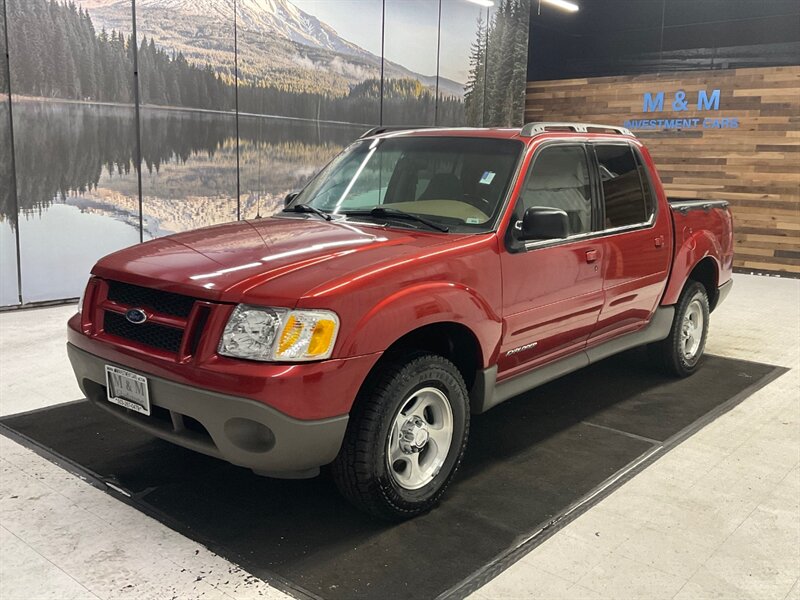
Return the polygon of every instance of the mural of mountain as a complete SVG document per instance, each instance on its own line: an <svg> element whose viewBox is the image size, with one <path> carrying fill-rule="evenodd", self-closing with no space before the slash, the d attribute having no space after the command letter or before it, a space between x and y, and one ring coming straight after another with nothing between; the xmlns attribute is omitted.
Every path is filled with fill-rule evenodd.
<svg viewBox="0 0 800 600"><path fill-rule="evenodd" d="M442 31L472 38L472 50L463 58L467 82L439 81L443 96L435 97L436 77L387 60L381 82L381 58L364 47L375 48L358 33L343 37L329 24L341 22L334 11L326 21L300 9L298 0L236 0L239 52L234 55L233 0L136 0L137 41L133 39L132 0L3 0L7 12L9 73L0 72L0 90L9 79L13 84L14 144L16 186L11 186L9 172L0 168L0 247L0 304L77 297L89 268L99 255L143 238L241 217L267 216L279 208L287 192L298 189L339 150L372 125L508 125L520 122L524 95L529 0L499 0L489 21L478 20L474 28L462 21L457 33L449 29L456 21L442 21ZM34 240L57 239L66 230L71 235L70 251L55 256ZM0 145L0 165L10 165L12 145ZM14 251L14 235L22 237L20 261ZM242 77L237 87L233 75L236 56ZM414 28L403 32L409 43L414 43ZM374 9L382 0L360 0ZM137 96L142 109L137 120L134 106ZM22 288L17 290L17 273L22 272ZM370 35L380 36L379 20ZM389 20L386 28L397 28L399 23ZM138 60L138 77L134 79L134 60ZM446 42L440 50L453 53ZM323 0L339 7L339 0Z"/></svg>
<svg viewBox="0 0 800 600"><path fill-rule="evenodd" d="M380 76L380 57L341 37L332 27L300 9L288 0L238 0L239 67L242 78L252 82L294 92L323 93L344 97L354 85ZM233 3L217 0L136 0L138 35L155 39L158 46L183 53L190 62L209 63L219 72L233 73ZM89 11L95 24L99 28L127 31L130 27L131 0L82 0L79 4ZM436 85L435 74L418 74L397 63L385 61L385 77L395 79L416 79L432 90ZM465 84L440 77L439 88L443 94L462 98Z"/></svg>
<svg viewBox="0 0 800 600"><path fill-rule="evenodd" d="M266 32L271 31L292 41L307 46L316 47L330 51L364 57L372 55L356 45L341 38L333 28L301 10L286 0L242 0L238 3L239 17L244 30ZM154 3L159 0L149 0Z"/></svg>

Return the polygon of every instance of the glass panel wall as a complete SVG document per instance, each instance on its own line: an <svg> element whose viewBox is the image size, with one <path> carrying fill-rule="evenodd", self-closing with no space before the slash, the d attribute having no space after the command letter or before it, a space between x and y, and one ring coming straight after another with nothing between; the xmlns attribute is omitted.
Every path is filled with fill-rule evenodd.
<svg viewBox="0 0 800 600"><path fill-rule="evenodd" d="M364 131L376 125L475 125L507 119L514 105L490 114L488 103L510 99L487 95L487 86L476 79L490 64L503 72L492 75L495 88L516 75L510 64L499 60L507 51L514 57L520 37L499 35L500 14L521 21L529 0L500 0L490 11L466 0L208 0L198 1L122 0L7 0L13 104L6 102L4 72L0 72L0 180L0 307L19 302L15 237L19 229L23 302L71 298L80 293L92 264L101 256L119 248L170 233L241 218L266 217L281 209L285 195L303 187L313 174ZM11 184L11 153L16 157L17 194ZM10 145L9 107L13 108L14 146ZM474 103L464 99L465 89L473 90ZM141 163L142 186L135 168Z"/></svg>
<svg viewBox="0 0 800 600"><path fill-rule="evenodd" d="M485 51L487 39L487 22L491 9L461 0L441 0L441 32L439 60L439 95L436 124L448 126L481 126L483 122L485 65Z"/></svg>
<svg viewBox="0 0 800 600"><path fill-rule="evenodd" d="M0 306L10 305L19 303L19 293L17 279L17 258L15 237L17 224L16 199L14 191L11 135L10 106L8 94L9 75L6 61L5 16L5 6L0 3L0 141L0 201Z"/></svg>
<svg viewBox="0 0 800 600"><path fill-rule="evenodd" d="M500 0L488 7L444 0L442 7L442 47L447 46L452 51L440 54L441 71L444 76L450 74L465 81L462 113L444 97L439 99L440 123L496 127L519 126L523 120L527 66L527 54L530 11L530 0Z"/></svg>
<svg viewBox="0 0 800 600"><path fill-rule="evenodd" d="M499 0L494 7L490 8L488 20L489 25L484 59L485 63L485 75L483 109L483 125L491 127L520 126L523 120L527 71L527 54L530 8L530 0Z"/></svg>
<svg viewBox="0 0 800 600"><path fill-rule="evenodd" d="M133 168L135 122L131 91L132 67L128 46L132 29L130 7L111 29L95 22L90 14L73 3L60 3L43 0L7 0L14 137L23 299L26 303L79 296L92 266L98 257L139 241L137 189Z"/></svg>
<svg viewBox="0 0 800 600"><path fill-rule="evenodd" d="M379 122L381 2L344 0L335 2L299 0L280 4L280 21L264 22L263 16L248 2L237 2L237 23L239 70L239 120L241 207L243 218L269 216L282 208L285 194L302 188L310 177L363 131ZM352 17L358 19L359 27L350 29Z"/></svg>
<svg viewBox="0 0 800 600"><path fill-rule="evenodd" d="M437 82L437 59L439 0L385 0L385 22L392 25L385 28L384 55L383 125L434 125ZM450 83L441 79L441 84Z"/></svg>
<svg viewBox="0 0 800 600"><path fill-rule="evenodd" d="M237 197L234 18L233 0L215 0L187 3L177 9L173 4L138 0L137 5L137 22L142 159L142 202L145 239L237 219Z"/></svg>

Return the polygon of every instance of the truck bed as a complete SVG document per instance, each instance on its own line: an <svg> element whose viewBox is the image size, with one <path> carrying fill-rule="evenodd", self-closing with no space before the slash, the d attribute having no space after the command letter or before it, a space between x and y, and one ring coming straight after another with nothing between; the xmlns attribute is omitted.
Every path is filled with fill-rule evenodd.
<svg viewBox="0 0 800 600"><path fill-rule="evenodd" d="M703 260L714 260L714 276L718 288L729 281L732 273L733 253L733 223L728 201L722 200L697 199L670 197L668 201L671 209L675 240L673 268L663 303L670 304L676 302L684 281L693 267ZM713 291L708 295L713 309L716 303L716 298Z"/></svg>

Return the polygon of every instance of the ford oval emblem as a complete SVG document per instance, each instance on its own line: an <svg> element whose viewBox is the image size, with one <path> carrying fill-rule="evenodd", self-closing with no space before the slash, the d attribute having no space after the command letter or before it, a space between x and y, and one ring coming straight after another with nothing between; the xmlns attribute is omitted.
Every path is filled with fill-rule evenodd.
<svg viewBox="0 0 800 600"><path fill-rule="evenodd" d="M141 324L145 322L148 318L146 313L142 309L134 308L129 310L125 313L125 317L130 323L135 324Z"/></svg>

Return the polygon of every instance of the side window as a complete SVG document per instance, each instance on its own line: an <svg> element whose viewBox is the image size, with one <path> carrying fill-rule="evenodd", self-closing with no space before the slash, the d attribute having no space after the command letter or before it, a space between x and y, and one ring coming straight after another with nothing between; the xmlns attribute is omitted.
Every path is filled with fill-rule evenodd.
<svg viewBox="0 0 800 600"><path fill-rule="evenodd" d="M554 145L543 149L535 159L527 176L525 186L521 194L515 215L516 220L522 219L525 210L531 207L544 207L561 209L567 213L570 226L570 235L590 232L592 219L591 187L586 156L583 146L573 145Z"/></svg>
<svg viewBox="0 0 800 600"><path fill-rule="evenodd" d="M647 222L652 212L652 205L646 197L643 186L647 175L641 171L632 149L627 145L600 145L595 146L603 192L605 212L605 228L609 229Z"/></svg>

